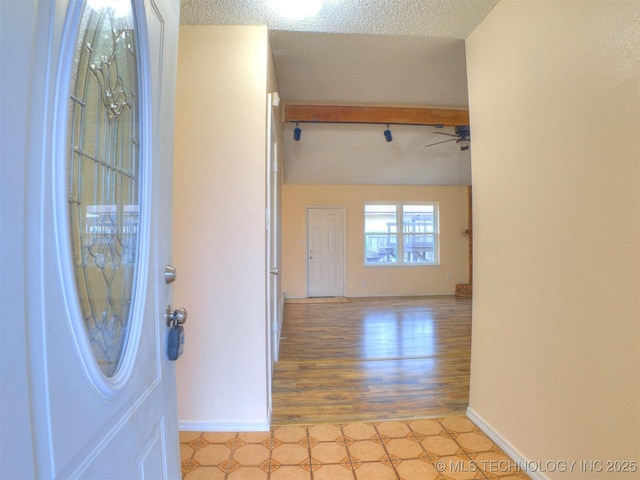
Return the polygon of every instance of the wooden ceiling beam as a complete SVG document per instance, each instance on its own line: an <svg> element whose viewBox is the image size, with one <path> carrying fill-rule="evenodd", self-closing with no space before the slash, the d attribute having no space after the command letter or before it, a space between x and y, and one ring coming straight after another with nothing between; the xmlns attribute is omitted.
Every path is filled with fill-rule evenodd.
<svg viewBox="0 0 640 480"><path fill-rule="evenodd" d="M409 107L376 106L321 105L284 104L284 122L343 123L387 124L406 125L441 125L446 126L469 125L469 112L465 110Z"/></svg>

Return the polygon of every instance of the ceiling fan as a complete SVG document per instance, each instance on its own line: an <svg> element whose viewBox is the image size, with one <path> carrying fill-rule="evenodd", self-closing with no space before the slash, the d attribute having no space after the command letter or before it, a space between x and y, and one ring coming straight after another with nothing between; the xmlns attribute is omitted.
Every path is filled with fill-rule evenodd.
<svg viewBox="0 0 640 480"><path fill-rule="evenodd" d="M460 150L463 151L470 149L470 127L467 125L462 125L460 126L455 126L454 128L455 134L446 133L440 132L432 132L434 133L454 137L450 139L437 142L430 144L424 146L429 147L443 143L454 141L460 146Z"/></svg>

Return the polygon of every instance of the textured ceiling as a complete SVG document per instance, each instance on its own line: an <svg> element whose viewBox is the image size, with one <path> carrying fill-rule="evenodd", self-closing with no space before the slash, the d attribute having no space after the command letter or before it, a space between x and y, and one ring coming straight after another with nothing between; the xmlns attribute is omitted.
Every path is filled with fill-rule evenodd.
<svg viewBox="0 0 640 480"><path fill-rule="evenodd" d="M495 5L498 0L324 0L324 5L317 15L309 19L297 20L284 17L277 5L281 0L181 0L181 24L249 25L268 25L282 100L292 102L395 104L458 108L468 106L464 40Z"/></svg>
<svg viewBox="0 0 640 480"><path fill-rule="evenodd" d="M321 11L311 19L297 20L284 17L276 4L279 0L181 0L181 23L187 25L267 25L269 32L281 99L285 102L427 106L447 108L468 108L465 53L464 40L486 16L499 0L325 0ZM461 156L454 141L441 148L423 149L415 145L429 143L428 132L422 127L403 127L403 135L396 136L392 147L381 153L377 141L370 141L368 128L347 128L343 125L324 125L315 131L308 128L304 139L316 138L315 149L326 149L320 169L317 151L292 140L286 132L284 140L285 181L300 183L416 183L417 179L425 184L468 184L470 180L470 155ZM356 182L341 165L361 165L352 169L371 173ZM374 157L390 168L367 168ZM322 146L320 139L330 139L334 144ZM345 171L344 178L337 178L336 172ZM466 161L467 165L460 166L460 161Z"/></svg>
<svg viewBox="0 0 640 480"><path fill-rule="evenodd" d="M440 37L464 39L473 31L497 2L497 0L325 0L323 9L312 19L297 20L284 17L276 6L278 0L182 0L181 9L181 23L186 24L253 25L268 25L271 30L334 33L353 33L369 35L395 35Z"/></svg>

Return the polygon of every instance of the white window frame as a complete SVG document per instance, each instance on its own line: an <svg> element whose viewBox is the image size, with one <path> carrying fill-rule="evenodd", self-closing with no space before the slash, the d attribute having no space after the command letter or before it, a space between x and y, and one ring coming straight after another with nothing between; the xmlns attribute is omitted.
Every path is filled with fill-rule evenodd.
<svg viewBox="0 0 640 480"><path fill-rule="evenodd" d="M376 201L374 202L365 202L363 208L363 231L364 235L363 249L364 265L368 267L372 266L381 267L418 267L440 265L440 249L439 206L437 202L420 202ZM433 235L433 259L425 261L405 261L405 238L411 236L417 236L421 233L415 232L405 232L404 225L404 207L413 205L424 206L431 206L433 210L432 232L428 232L429 236ZM366 214L367 206L372 206L375 205L382 205L395 206L395 211L396 225L395 232L389 230L383 231L367 232L367 218ZM368 242L368 237L373 235L395 237L395 246L397 246L395 260L391 261L389 256L389 252L380 256L372 256L371 251L367 248ZM402 225L403 228L397 228L397 225Z"/></svg>

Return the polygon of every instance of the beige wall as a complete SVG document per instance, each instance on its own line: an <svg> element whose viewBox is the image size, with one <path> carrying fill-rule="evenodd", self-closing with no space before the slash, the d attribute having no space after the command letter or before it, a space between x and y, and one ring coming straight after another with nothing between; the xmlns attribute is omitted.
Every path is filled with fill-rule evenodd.
<svg viewBox="0 0 640 480"><path fill-rule="evenodd" d="M512 1L502 0L466 41L473 145L474 213L474 296L470 412L526 459L537 461L558 460L640 460L640 28L640 2L604 2ZM571 474L546 473L547 478L640 478L640 473L588 473L576 471Z"/></svg>
<svg viewBox="0 0 640 480"><path fill-rule="evenodd" d="M185 306L189 311L184 355L177 363L179 419L182 427L206 430L235 429L258 429L268 427L267 328L265 321L265 207L266 105L268 89L276 88L266 27L180 26L174 180L174 255L178 276L175 286L175 306Z"/></svg>
<svg viewBox="0 0 640 480"><path fill-rule="evenodd" d="M454 294L456 283L466 283L468 276L468 241L464 232L467 228L467 187L397 186L367 185L284 185L282 203L282 289L287 292L288 297L307 297L306 248L306 206L336 206L345 208L345 236L346 296L418 295ZM439 202L440 237L441 241L440 266L379 267L364 266L364 225L363 208L366 201L412 201Z"/></svg>

